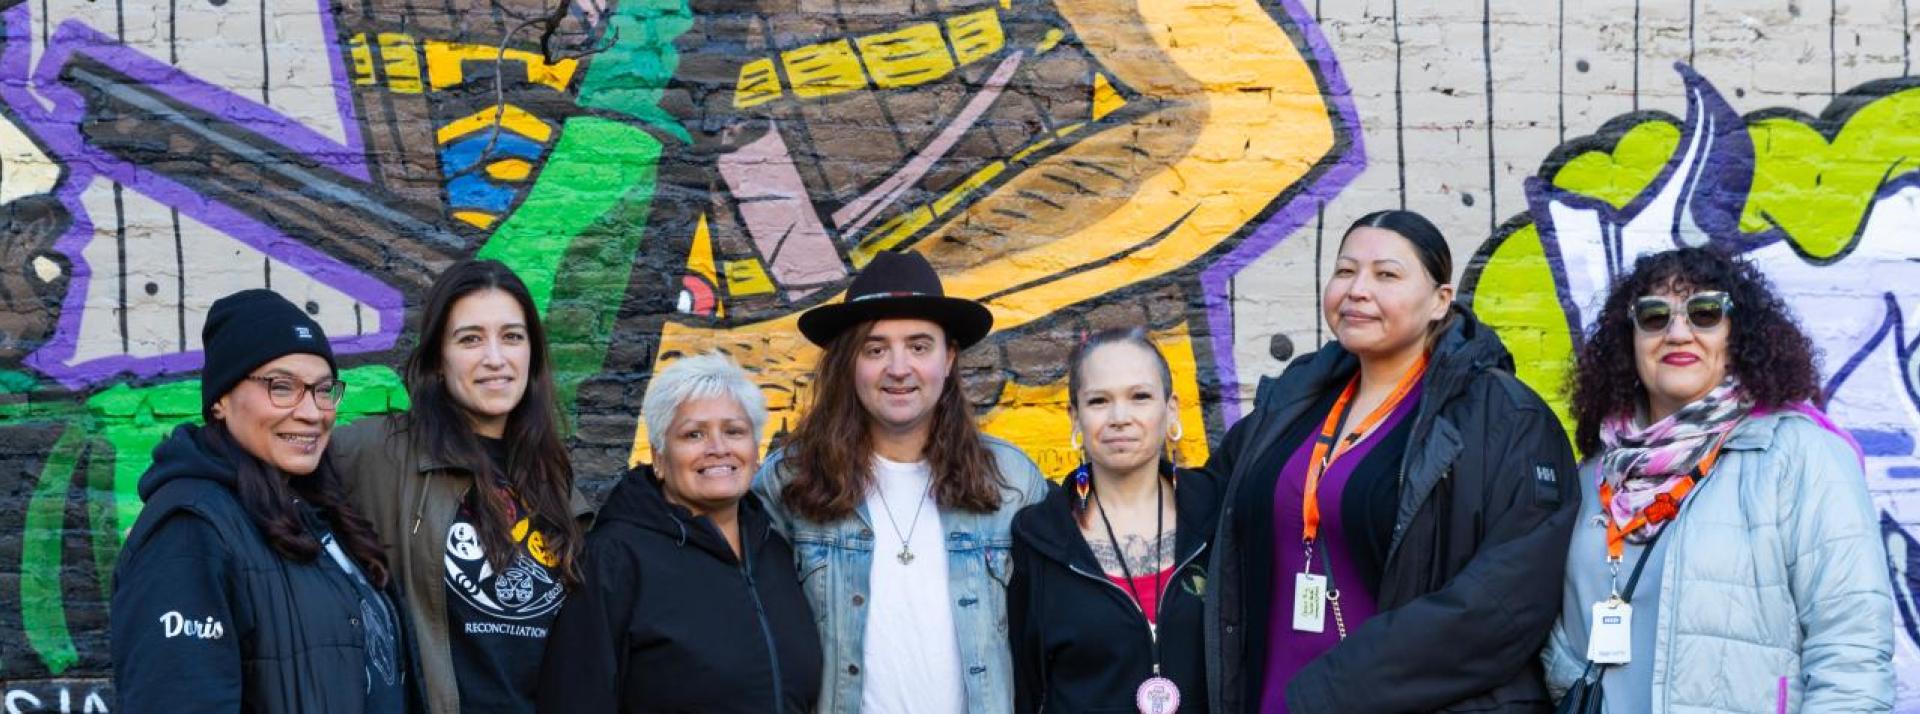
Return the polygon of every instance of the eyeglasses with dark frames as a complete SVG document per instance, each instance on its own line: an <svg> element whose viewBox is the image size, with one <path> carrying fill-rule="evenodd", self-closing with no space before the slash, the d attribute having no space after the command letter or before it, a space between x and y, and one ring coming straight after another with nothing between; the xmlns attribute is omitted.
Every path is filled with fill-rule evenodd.
<svg viewBox="0 0 1920 714"><path fill-rule="evenodd" d="M1632 320L1637 330L1643 333L1657 334L1666 332L1672 323L1676 310L1684 313L1691 328L1696 331L1711 331L1723 324L1735 305L1728 293L1721 291L1706 291L1693 294L1682 300L1659 296L1644 296L1636 299L1631 308Z"/></svg>
<svg viewBox="0 0 1920 714"><path fill-rule="evenodd" d="M309 384L285 375L266 376L248 375L246 379L260 383L266 387L270 400L275 407L284 409L296 407L308 392L312 392L317 408L330 411L336 409L348 386L346 382L331 378Z"/></svg>

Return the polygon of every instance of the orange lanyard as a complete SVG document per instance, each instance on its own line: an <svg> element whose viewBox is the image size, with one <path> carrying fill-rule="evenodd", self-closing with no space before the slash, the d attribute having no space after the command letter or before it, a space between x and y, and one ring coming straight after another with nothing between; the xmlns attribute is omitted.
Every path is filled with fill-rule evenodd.
<svg viewBox="0 0 1920 714"><path fill-rule="evenodd" d="M1610 563L1622 561L1626 536L1649 523L1658 524L1667 522L1677 518L1680 504L1697 484L1709 474L1726 439L1724 435L1697 464L1694 470L1681 482L1668 492L1657 495L1654 501L1641 509L1624 527L1611 516L1610 505L1614 494L1612 486L1602 479L1599 488L1600 500L1607 529L1607 545Z"/></svg>
<svg viewBox="0 0 1920 714"><path fill-rule="evenodd" d="M1320 479L1329 465L1346 453L1398 406L1423 376L1428 363L1428 356L1423 353L1401 378L1395 388L1383 402L1373 410L1351 434L1335 446L1335 442L1345 422L1359 383L1359 375L1354 377L1339 396L1318 434L1312 451L1305 482L1302 511L1303 523L1303 543L1310 545L1315 542L1321 518L1317 495Z"/></svg>

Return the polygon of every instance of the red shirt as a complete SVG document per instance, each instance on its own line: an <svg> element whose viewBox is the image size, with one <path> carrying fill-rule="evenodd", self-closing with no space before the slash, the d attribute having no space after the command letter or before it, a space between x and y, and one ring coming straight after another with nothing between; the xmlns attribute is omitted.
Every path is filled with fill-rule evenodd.
<svg viewBox="0 0 1920 714"><path fill-rule="evenodd" d="M1161 594L1165 587L1173 583L1173 567L1170 566L1156 575L1151 573L1135 577L1130 586L1125 577L1108 574L1107 578L1133 597L1149 622L1157 624L1157 607L1161 599Z"/></svg>

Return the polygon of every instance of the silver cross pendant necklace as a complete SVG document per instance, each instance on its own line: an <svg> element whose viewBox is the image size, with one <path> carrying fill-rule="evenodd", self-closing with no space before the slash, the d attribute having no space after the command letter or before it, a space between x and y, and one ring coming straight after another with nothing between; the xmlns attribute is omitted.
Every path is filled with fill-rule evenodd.
<svg viewBox="0 0 1920 714"><path fill-rule="evenodd" d="M896 558L903 565L909 564L915 559L915 555L911 552L911 538L917 527L917 522L928 496L924 493L917 503L913 518L908 529L904 533L899 529L892 510L885 497L884 488L875 483L876 492L880 498L890 524L902 541L902 547ZM929 494L932 486L929 482Z"/></svg>

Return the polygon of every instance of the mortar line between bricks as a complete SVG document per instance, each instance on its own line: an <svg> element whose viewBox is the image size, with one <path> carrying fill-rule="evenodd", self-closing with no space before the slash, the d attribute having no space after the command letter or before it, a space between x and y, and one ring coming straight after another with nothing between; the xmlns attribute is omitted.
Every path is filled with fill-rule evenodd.
<svg viewBox="0 0 1920 714"><path fill-rule="evenodd" d="M1634 0L1633 13L1632 70L1632 110L1636 112L1640 111L1640 77L1641 43L1640 37L1641 27L1641 0Z"/></svg>
<svg viewBox="0 0 1920 714"><path fill-rule="evenodd" d="M1400 12L1398 0L1393 0L1391 8L1394 52L1394 90L1395 136L1399 207L1402 211L1407 209L1407 184L1405 150L1402 40L1400 33Z"/></svg>
<svg viewBox="0 0 1920 714"><path fill-rule="evenodd" d="M1491 15L1491 0L1483 0L1483 20L1482 43L1486 99L1487 172L1489 180L1488 189L1488 238L1492 237L1498 232L1498 198L1499 188L1495 141L1495 101L1491 51L1492 20ZM1453 276L1443 276L1443 279L1451 280Z"/></svg>

